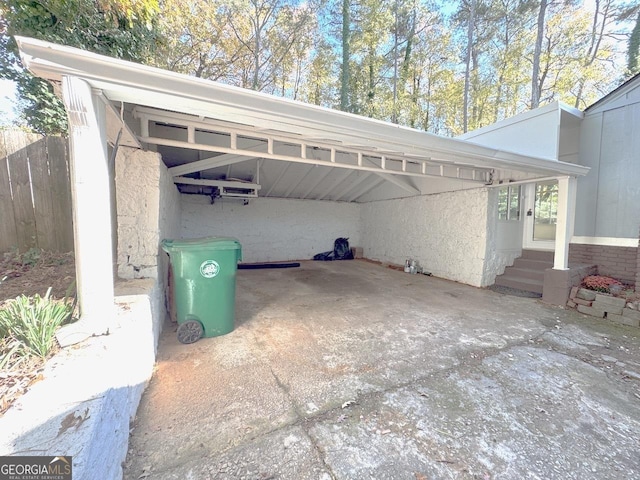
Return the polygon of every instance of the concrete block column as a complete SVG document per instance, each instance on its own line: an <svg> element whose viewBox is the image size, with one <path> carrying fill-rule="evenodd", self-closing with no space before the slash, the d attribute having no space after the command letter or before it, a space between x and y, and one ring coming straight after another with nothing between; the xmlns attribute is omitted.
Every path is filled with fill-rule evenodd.
<svg viewBox="0 0 640 480"><path fill-rule="evenodd" d="M98 335L106 332L114 315L113 252L110 190L104 104L94 93L90 85L82 79L65 75L62 80L63 100L68 113L70 142L70 165L74 227L77 288L81 320L61 330L57 338L63 346L79 342L93 335Z"/></svg>
<svg viewBox="0 0 640 480"><path fill-rule="evenodd" d="M572 287L571 270L558 270L554 268L545 270L543 288L542 302L553 305L565 305L569 297L569 294Z"/></svg>

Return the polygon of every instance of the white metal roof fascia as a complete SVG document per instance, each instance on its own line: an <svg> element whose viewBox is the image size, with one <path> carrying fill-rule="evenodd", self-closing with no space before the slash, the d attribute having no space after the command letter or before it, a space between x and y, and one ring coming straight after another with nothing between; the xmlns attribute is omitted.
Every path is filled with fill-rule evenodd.
<svg viewBox="0 0 640 480"><path fill-rule="evenodd" d="M269 95L97 54L74 48L24 37L16 37L23 64L34 74L52 81L60 81L64 75L77 76L87 81L95 88L101 89L110 100L149 106L206 117L214 118L304 135L325 136L347 143L359 139L372 147L447 160L453 163L462 159L485 168L508 168L528 172L563 175L585 175L590 169L578 165L516 154L477 145L462 140L443 137L381 121Z"/></svg>
<svg viewBox="0 0 640 480"><path fill-rule="evenodd" d="M558 122L561 123L561 113L565 112L580 121L584 117L584 113L578 109L569 106L559 101L555 101L538 108L524 112L494 123L457 136L456 139L466 140L471 139L479 135L496 130L534 118L541 115L556 111L558 112Z"/></svg>

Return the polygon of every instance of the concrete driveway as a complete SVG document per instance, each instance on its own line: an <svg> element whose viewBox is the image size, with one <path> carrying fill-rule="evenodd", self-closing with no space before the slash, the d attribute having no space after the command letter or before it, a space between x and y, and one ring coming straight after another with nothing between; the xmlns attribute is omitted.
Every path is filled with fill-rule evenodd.
<svg viewBox="0 0 640 480"><path fill-rule="evenodd" d="M426 276L406 274L363 261L305 262L299 269L238 271L237 324L233 333L187 346L178 343L173 326L166 326L159 349L156 372L142 400L132 432L125 470L126 479L414 479L640 479L640 330L544 305L538 300L508 296Z"/></svg>

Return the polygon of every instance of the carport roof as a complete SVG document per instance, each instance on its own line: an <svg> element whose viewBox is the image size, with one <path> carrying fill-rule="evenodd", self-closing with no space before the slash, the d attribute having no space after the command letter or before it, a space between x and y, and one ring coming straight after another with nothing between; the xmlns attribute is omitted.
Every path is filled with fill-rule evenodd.
<svg viewBox="0 0 640 480"><path fill-rule="evenodd" d="M419 194L422 190L412 181L417 177L440 176L484 183L570 175L585 175L589 169L578 165L524 155L473 144L464 140L443 137L377 120L147 66L99 55L74 48L23 37L16 37L23 62L31 72L56 84L65 76L74 76L82 79L101 92L107 104L107 125L110 141L114 143L121 126L125 127L119 141L121 145L200 150L208 153L210 163L199 178L221 179L213 169L231 163L250 159L252 144L236 145L236 135L265 142L264 147L255 145L252 157L270 161L281 160L325 167L364 171L387 180L404 189L405 194ZM237 151L218 145L201 145L194 141L193 128L226 137ZM163 128L178 127L185 130L192 129L188 137L177 141L169 136L158 138L148 131L151 121ZM307 146L324 149L327 157L307 155ZM184 160L178 157L170 167L177 167L203 158ZM282 151L274 150L274 142L280 142ZM290 155L290 148L295 148L300 154ZM184 175L174 169L174 175Z"/></svg>

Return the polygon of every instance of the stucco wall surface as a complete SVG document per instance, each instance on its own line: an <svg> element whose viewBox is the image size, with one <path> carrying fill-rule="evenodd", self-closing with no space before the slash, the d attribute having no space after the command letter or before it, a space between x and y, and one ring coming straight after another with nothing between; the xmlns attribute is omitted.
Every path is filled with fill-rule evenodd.
<svg viewBox="0 0 640 480"><path fill-rule="evenodd" d="M352 203L324 201L263 198L251 199L248 205L243 205L240 200L219 199L212 205L207 197L188 195L182 195L182 229L181 234L183 238L194 238L210 236L226 236L238 238L242 246L243 262L259 262L308 259L321 252L332 250L335 239L339 237L348 237L351 246L361 245L361 230L360 205Z"/></svg>
<svg viewBox="0 0 640 480"><path fill-rule="evenodd" d="M116 182L118 241L117 255L118 275L122 279L143 278L158 278L159 243L163 235L177 235L180 221L179 195L174 185L170 181L165 167L158 154L120 146L116 159Z"/></svg>
<svg viewBox="0 0 640 480"><path fill-rule="evenodd" d="M397 264L403 264L407 258L418 260L421 265L436 276L477 286L486 286L486 278L484 267L486 253L486 242L488 189L477 189L392 200L375 202L362 205L362 217L363 221L362 244L366 258Z"/></svg>

